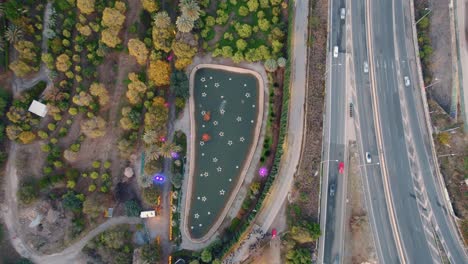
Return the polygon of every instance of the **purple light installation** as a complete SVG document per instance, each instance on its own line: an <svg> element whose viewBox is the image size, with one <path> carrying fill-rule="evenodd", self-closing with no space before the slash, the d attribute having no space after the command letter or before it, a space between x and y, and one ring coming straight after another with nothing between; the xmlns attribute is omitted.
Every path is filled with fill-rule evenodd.
<svg viewBox="0 0 468 264"><path fill-rule="evenodd" d="M157 174L153 176L153 182L157 184L157 183L161 183L164 182L165 178L164 176L160 174Z"/></svg>
<svg viewBox="0 0 468 264"><path fill-rule="evenodd" d="M268 172L267 168L263 167L262 166L259 170L259 175L262 177L264 177L268 175Z"/></svg>
<svg viewBox="0 0 468 264"><path fill-rule="evenodd" d="M176 152L171 152L171 156L174 160L175 159L179 158L179 154Z"/></svg>

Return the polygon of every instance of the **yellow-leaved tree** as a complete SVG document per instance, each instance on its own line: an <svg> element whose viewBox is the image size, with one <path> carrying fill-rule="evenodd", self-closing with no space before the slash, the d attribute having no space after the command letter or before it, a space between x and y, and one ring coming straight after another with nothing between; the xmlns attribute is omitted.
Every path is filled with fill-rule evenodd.
<svg viewBox="0 0 468 264"><path fill-rule="evenodd" d="M122 26L125 21L125 14L124 16L125 8L125 3L118 2L122 4L117 5L116 1L116 8L112 8L106 7L103 12L102 23L101 21L102 26L106 27L101 34L101 41L109 47L113 48L122 42L118 35L120 30Z"/></svg>
<svg viewBox="0 0 468 264"><path fill-rule="evenodd" d="M87 120L81 123L81 129L85 135L91 138L96 138L104 136L106 132L105 130L106 126L106 121L101 117L97 116Z"/></svg>
<svg viewBox="0 0 468 264"><path fill-rule="evenodd" d="M186 67L192 63L192 58L194 57L198 50L197 48L198 40L196 36L190 33L186 33L178 32L174 41L172 44L172 49L176 57L175 67L180 70L184 69Z"/></svg>
<svg viewBox="0 0 468 264"><path fill-rule="evenodd" d="M123 14L118 10L114 8L112 8L106 7L103 12L103 15L101 24L106 27L116 27L121 28L125 20L125 15Z"/></svg>
<svg viewBox="0 0 468 264"><path fill-rule="evenodd" d="M123 41L118 37L118 36L120 29L120 28L115 27L111 27L103 30L101 34L102 34L101 38L102 42L108 46L109 47L114 48Z"/></svg>
<svg viewBox="0 0 468 264"><path fill-rule="evenodd" d="M137 39L130 39L128 42L128 46L129 54L135 57L139 65L145 65L147 60L148 54L148 50L143 42Z"/></svg>
<svg viewBox="0 0 468 264"><path fill-rule="evenodd" d="M90 91L91 95L95 96L99 98L99 105L101 106L105 106L109 101L109 97L108 92L102 83L92 83L90 87Z"/></svg>
<svg viewBox="0 0 468 264"><path fill-rule="evenodd" d="M164 10L155 14L153 19L154 25L152 31L152 36L154 48L158 50L162 50L167 53L171 51L171 46L174 36L174 32L175 28L170 19L169 15Z"/></svg>
<svg viewBox="0 0 468 264"><path fill-rule="evenodd" d="M95 0L77 0L77 6L81 13L88 14L89 14L93 13L95 9L94 10Z"/></svg>
<svg viewBox="0 0 468 264"><path fill-rule="evenodd" d="M56 60L56 69L62 72L64 72L68 71L68 70L72 64L70 60L70 57L66 54L62 54L58 56Z"/></svg>
<svg viewBox="0 0 468 264"><path fill-rule="evenodd" d="M139 80L137 74L133 73L129 73L129 75L128 76L131 82L128 85L128 89L126 93L126 96L130 103L130 104L135 105L141 103L145 93L147 91L147 87L143 82Z"/></svg>
<svg viewBox="0 0 468 264"><path fill-rule="evenodd" d="M160 86L169 85L170 83L170 77L171 71L169 63L166 62L161 60L157 60L155 61L151 61L150 64L148 71L148 77L156 86Z"/></svg>
<svg viewBox="0 0 468 264"><path fill-rule="evenodd" d="M143 9L149 12L154 12L158 10L158 6L155 0L141 0L141 2Z"/></svg>

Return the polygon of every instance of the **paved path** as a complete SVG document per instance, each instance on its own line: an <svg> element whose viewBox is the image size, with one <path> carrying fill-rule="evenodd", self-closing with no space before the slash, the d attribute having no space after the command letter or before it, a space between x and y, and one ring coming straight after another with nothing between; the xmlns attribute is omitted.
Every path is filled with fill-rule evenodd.
<svg viewBox="0 0 468 264"><path fill-rule="evenodd" d="M257 223L264 232L268 232L271 225L279 211L291 188L301 154L304 124L306 89L306 73L307 63L305 54L307 54L307 47L306 43L307 39L309 1L303 0L295 1L294 22L291 45L292 50L291 57L291 73L289 113L288 130L284 146L284 153L281 160L281 166L274 184L271 189L257 218Z"/></svg>
<svg viewBox="0 0 468 264"><path fill-rule="evenodd" d="M454 12L455 18L455 27L457 39L459 60L460 72L460 97L462 116L464 121L464 125L465 131L468 131L468 108L466 105L468 102L468 65L465 63L461 63L468 61L467 33L466 31L467 25L466 15L468 2L465 0L452 0L456 8Z"/></svg>

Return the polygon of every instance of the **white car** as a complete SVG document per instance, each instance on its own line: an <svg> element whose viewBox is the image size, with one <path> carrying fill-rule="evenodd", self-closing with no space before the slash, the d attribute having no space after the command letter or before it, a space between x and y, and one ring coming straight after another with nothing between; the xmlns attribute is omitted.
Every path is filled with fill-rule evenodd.
<svg viewBox="0 0 468 264"><path fill-rule="evenodd" d="M340 16L342 20L344 20L346 15L346 13L345 8L341 8L340 12Z"/></svg>
<svg viewBox="0 0 468 264"><path fill-rule="evenodd" d="M410 85L410 80L408 76L404 76L404 82L406 87L409 87Z"/></svg>
<svg viewBox="0 0 468 264"><path fill-rule="evenodd" d="M336 58L338 57L338 51L339 53L338 48L338 46L334 46L333 53L333 57Z"/></svg>
<svg viewBox="0 0 468 264"><path fill-rule="evenodd" d="M366 152L366 161L367 163L371 163L372 162L371 158L371 154L368 152Z"/></svg>
<svg viewBox="0 0 468 264"><path fill-rule="evenodd" d="M364 62L364 73L368 73L369 69L368 67L368 63L366 62Z"/></svg>

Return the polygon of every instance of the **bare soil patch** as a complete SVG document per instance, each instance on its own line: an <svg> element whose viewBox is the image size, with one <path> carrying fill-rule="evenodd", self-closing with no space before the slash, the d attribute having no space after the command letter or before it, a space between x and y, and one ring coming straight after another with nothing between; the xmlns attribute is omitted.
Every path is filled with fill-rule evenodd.
<svg viewBox="0 0 468 264"><path fill-rule="evenodd" d="M416 19L427 11L422 11L418 12L418 10L424 10L424 7L428 6L432 11L429 17L431 21L429 29L429 35L431 40L431 44L433 52L430 61L432 62L427 67L429 73L434 79L436 78L440 81L429 88L428 93L433 100L434 100L448 113L450 112L450 108L452 101L453 76L452 45L452 37L450 28L449 11L449 0L415 0L415 13ZM425 80L427 76L424 76ZM428 86L430 83L426 83Z"/></svg>
<svg viewBox="0 0 468 264"><path fill-rule="evenodd" d="M346 258L345 256L345 264L373 263L377 263L377 259L370 224L368 220L367 210L365 207L365 203L363 191L362 176L358 167L359 161L356 144L352 142L349 149L348 187L347 185L349 203L347 203L346 214L347 219L345 249Z"/></svg>
<svg viewBox="0 0 468 264"><path fill-rule="evenodd" d="M311 11L309 19L309 32L308 77L307 104L306 127L304 132L305 136L299 167L295 177L294 196L297 197L296 202L302 209L302 213L313 220L318 221L319 194L320 182L320 175L319 177L322 143L324 94L325 81L324 76L326 57L327 24L328 4L327 0L315 0L311 2Z"/></svg>

